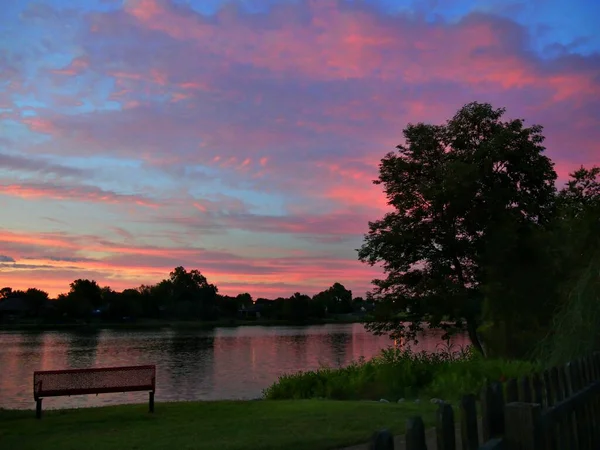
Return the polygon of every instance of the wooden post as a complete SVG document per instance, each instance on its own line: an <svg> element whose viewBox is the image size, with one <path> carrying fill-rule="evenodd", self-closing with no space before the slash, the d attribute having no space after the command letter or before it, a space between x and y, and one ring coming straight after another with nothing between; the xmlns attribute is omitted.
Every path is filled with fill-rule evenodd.
<svg viewBox="0 0 600 450"><path fill-rule="evenodd" d="M150 413L154 413L154 395L155 395L154 391L150 391L149 394L149 411Z"/></svg>
<svg viewBox="0 0 600 450"><path fill-rule="evenodd" d="M368 449L371 450L394 450L394 440L392 435L389 431L384 429L374 433L371 438Z"/></svg>
<svg viewBox="0 0 600 450"><path fill-rule="evenodd" d="M456 450L455 426L453 410L451 404L444 403L439 406L437 414L436 434L437 444L437 450Z"/></svg>
<svg viewBox="0 0 600 450"><path fill-rule="evenodd" d="M519 401L518 400L519 395L518 388L518 384L517 379L513 378L506 383L506 403L510 403Z"/></svg>
<svg viewBox="0 0 600 450"><path fill-rule="evenodd" d="M541 406L538 404L515 402L506 405L505 410L506 425L505 442L506 448L513 450L541 450Z"/></svg>
<svg viewBox="0 0 600 450"><path fill-rule="evenodd" d="M37 398L36 401L36 417L37 419L41 419L42 415L42 398Z"/></svg>
<svg viewBox="0 0 600 450"><path fill-rule="evenodd" d="M482 409L482 427L483 443L495 437L501 436L504 432L504 400L501 383L492 383L494 384L484 386L481 399Z"/></svg>
<svg viewBox="0 0 600 450"><path fill-rule="evenodd" d="M583 425L585 434L585 447L589 449L593 449L594 435L595 431L593 406L594 398L590 397L584 400L583 408L584 421ZM579 364L580 370L582 388L586 388L591 385L590 367L588 361L588 357L586 356L580 360Z"/></svg>
<svg viewBox="0 0 600 450"><path fill-rule="evenodd" d="M554 405L554 401L552 391L552 383L551 374L549 370L544 370L542 377L543 383L544 399L545 401L543 406L550 407Z"/></svg>
<svg viewBox="0 0 600 450"><path fill-rule="evenodd" d="M538 404L543 405L543 390L542 381L540 376L538 373L534 373L532 377L533 397L533 402Z"/></svg>
<svg viewBox="0 0 600 450"><path fill-rule="evenodd" d="M504 411L505 403L503 390L502 383L496 382L492 383L493 405L493 417L494 421L492 431L494 437L503 435L505 431L505 422Z"/></svg>
<svg viewBox="0 0 600 450"><path fill-rule="evenodd" d="M492 437L493 429L493 395L491 387L489 384L485 384L482 390L481 397L482 434L482 439L484 443L488 441Z"/></svg>
<svg viewBox="0 0 600 450"><path fill-rule="evenodd" d="M584 448L585 438L584 436L585 432L585 417L583 409L577 405L572 416L573 425L576 436L577 448ZM572 396L581 390L581 380L578 362L576 360L571 362L567 363L567 376L569 381L570 391L570 396Z"/></svg>
<svg viewBox="0 0 600 450"><path fill-rule="evenodd" d="M544 372L544 381L546 392L546 397L547 407L549 408L557 404L562 398L559 392L559 377L557 368L554 367ZM564 434L562 430L562 421L558 421L554 426L554 430L549 432L548 450L559 450L563 448L564 438L563 439Z"/></svg>
<svg viewBox="0 0 600 450"><path fill-rule="evenodd" d="M422 418L417 416L418 417L413 417L407 420L406 429L405 439L406 445L406 450L427 450L424 425Z"/></svg>
<svg viewBox="0 0 600 450"><path fill-rule="evenodd" d="M528 403L532 401L531 384L528 376L522 376L519 381L519 401L521 402Z"/></svg>
<svg viewBox="0 0 600 450"><path fill-rule="evenodd" d="M460 405L461 436L462 444L462 450L477 450L479 446L477 414L476 407L476 400L474 395L466 395L461 398Z"/></svg>

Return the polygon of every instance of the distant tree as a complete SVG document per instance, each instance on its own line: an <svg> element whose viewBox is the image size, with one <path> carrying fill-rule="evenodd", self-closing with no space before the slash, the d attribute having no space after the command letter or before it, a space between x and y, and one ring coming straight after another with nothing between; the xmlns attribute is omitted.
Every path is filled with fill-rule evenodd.
<svg viewBox="0 0 600 450"><path fill-rule="evenodd" d="M561 202L565 209L564 212L576 217L590 209L597 209L600 205L600 167L595 166L588 170L583 165L580 169L570 174L570 179L565 187L560 191L559 196Z"/></svg>
<svg viewBox="0 0 600 450"><path fill-rule="evenodd" d="M525 127L522 120L502 121L505 109L495 109L489 104L471 103L463 107L445 125L409 124L403 132L407 144L397 146L399 153L390 153L381 160L379 177L374 184L382 185L392 210L379 220L369 223L369 231L359 252L359 259L371 265L382 264L386 277L374 281L374 293L379 305L375 321L367 325L375 333L390 332L394 335L414 338L425 322L434 328L466 330L474 347L483 352L478 332L485 296L484 284L495 281L488 278L489 248L497 248L497 243L509 239L511 249L527 234L547 225L554 218L556 173L550 160L544 154L542 126ZM409 309L413 320L409 327L404 327L404 314Z"/></svg>
<svg viewBox="0 0 600 450"><path fill-rule="evenodd" d="M70 289L68 296L72 297L75 301L88 302L91 308L94 309L100 308L103 304L103 294L102 290L95 280L77 279L70 284Z"/></svg>
<svg viewBox="0 0 600 450"><path fill-rule="evenodd" d="M226 317L230 318L234 318L237 316L239 308L238 305L237 298L235 297L225 295L221 295L217 294L217 303L220 315Z"/></svg>
<svg viewBox="0 0 600 450"><path fill-rule="evenodd" d="M5 287L0 289L0 300L6 299L6 298L10 297L13 291L11 287Z"/></svg>
<svg viewBox="0 0 600 450"><path fill-rule="evenodd" d="M44 309L49 299L48 293L42 290L34 288L29 288L25 293L24 297L29 306L33 311L35 316L37 317L41 316Z"/></svg>
<svg viewBox="0 0 600 450"><path fill-rule="evenodd" d="M283 299L282 306L282 317L288 320L303 321L309 318L309 310L310 296L297 292L287 299Z"/></svg>
<svg viewBox="0 0 600 450"><path fill-rule="evenodd" d="M313 297L313 301L323 303L327 309L327 313L332 314L339 314L352 312L352 291L347 289L341 284L336 282L328 289L317 294Z"/></svg>
<svg viewBox="0 0 600 450"><path fill-rule="evenodd" d="M121 319L125 317L135 318L143 314L143 307L142 303L143 295L138 289L127 289L111 297L110 310L110 315L116 319Z"/></svg>
<svg viewBox="0 0 600 450"><path fill-rule="evenodd" d="M178 313L181 317L194 317L202 319L213 319L216 315L216 304L218 289L215 285L208 283L207 279L197 270L187 271L181 266L174 269L170 274L170 280L172 287L172 294L176 309Z"/></svg>
<svg viewBox="0 0 600 450"><path fill-rule="evenodd" d="M274 318L277 312L276 309L276 302L272 300L264 298L256 298L255 305L261 307L261 317L270 318L268 319Z"/></svg>
<svg viewBox="0 0 600 450"><path fill-rule="evenodd" d="M84 297L78 297L74 295L62 293L64 294L59 294L56 300L56 309L59 316L70 319L83 319L87 320L90 318L93 308L88 298Z"/></svg>
<svg viewBox="0 0 600 450"><path fill-rule="evenodd" d="M242 293L237 295L236 300L237 307L240 308L244 307L247 308L253 305L253 301L252 296L248 293Z"/></svg>

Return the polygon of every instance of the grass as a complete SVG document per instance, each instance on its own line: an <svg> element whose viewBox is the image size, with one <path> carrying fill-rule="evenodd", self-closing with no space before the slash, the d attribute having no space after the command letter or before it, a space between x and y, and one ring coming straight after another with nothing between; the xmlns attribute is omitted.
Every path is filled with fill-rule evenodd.
<svg viewBox="0 0 600 450"><path fill-rule="evenodd" d="M131 449L149 450L170 448L175 449L231 450L246 449L265 450L269 449L308 450L334 449L367 441L373 432L386 427L396 434L403 433L406 420L411 416L420 415L428 426L433 424L436 408L433 404L323 401L313 400L294 401L257 401L237 402L229 401L207 402L157 403L155 414L148 414L146 405L128 405L70 410L45 411L42 421L35 420L34 411L20 411L0 410L0 448L19 450L36 450L43 448L67 450L84 448L88 450Z"/></svg>
<svg viewBox="0 0 600 450"><path fill-rule="evenodd" d="M532 373L539 369L538 364L524 361L512 361L497 359L485 359L470 350L452 352L450 348L434 353L415 353L405 350L391 348L384 351L378 356L369 361L360 361L343 368L333 369L326 367L317 370L285 375L264 391L265 398L273 400L290 399L324 398L342 400L377 399L384 398L392 402L402 398L410 399L419 398L426 400L437 398L450 402L458 401L463 394L479 394L485 382L500 381Z"/></svg>

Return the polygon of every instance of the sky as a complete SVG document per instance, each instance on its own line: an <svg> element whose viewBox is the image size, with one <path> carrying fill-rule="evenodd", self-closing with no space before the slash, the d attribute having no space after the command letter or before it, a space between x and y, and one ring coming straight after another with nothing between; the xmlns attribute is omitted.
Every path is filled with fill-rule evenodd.
<svg viewBox="0 0 600 450"><path fill-rule="evenodd" d="M89 278L118 290L161 281L176 266L199 270L226 295L250 292L255 297L288 296L297 291L313 295L338 281L362 296L381 272L358 261L357 253L370 222L381 218L388 208L380 186L373 185L381 158L402 142L402 129L410 122L442 123L467 102L478 101L507 108L506 116L544 125L547 151L563 184L573 169L600 163L600 33L597 28L600 6L597 0L115 0L2 0L0 11L0 285L21 289L37 286L53 295L67 291L74 278Z"/></svg>

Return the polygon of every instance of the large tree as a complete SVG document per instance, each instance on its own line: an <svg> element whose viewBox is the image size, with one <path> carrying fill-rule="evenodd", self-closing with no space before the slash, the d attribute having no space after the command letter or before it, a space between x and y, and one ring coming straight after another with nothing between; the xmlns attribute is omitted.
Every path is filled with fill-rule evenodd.
<svg viewBox="0 0 600 450"><path fill-rule="evenodd" d="M495 109L489 104L469 103L444 125L410 124L404 129L405 144L399 145L397 153L389 153L381 160L379 178L373 182L383 186L391 210L382 219L369 223L369 231L359 252L359 260L374 265L382 264L386 278L373 280L375 288L373 294L380 302L375 321L368 325L372 331L413 338L426 322L431 327L465 329L476 349L484 352L477 333L485 295L484 288L489 277L486 265L491 260L491 252L503 238L515 249L515 242L533 229L545 226L553 218L556 174L550 160L544 154L542 127L537 125L525 127L522 119L503 120L505 109ZM410 311L412 321L406 328L401 314Z"/></svg>

